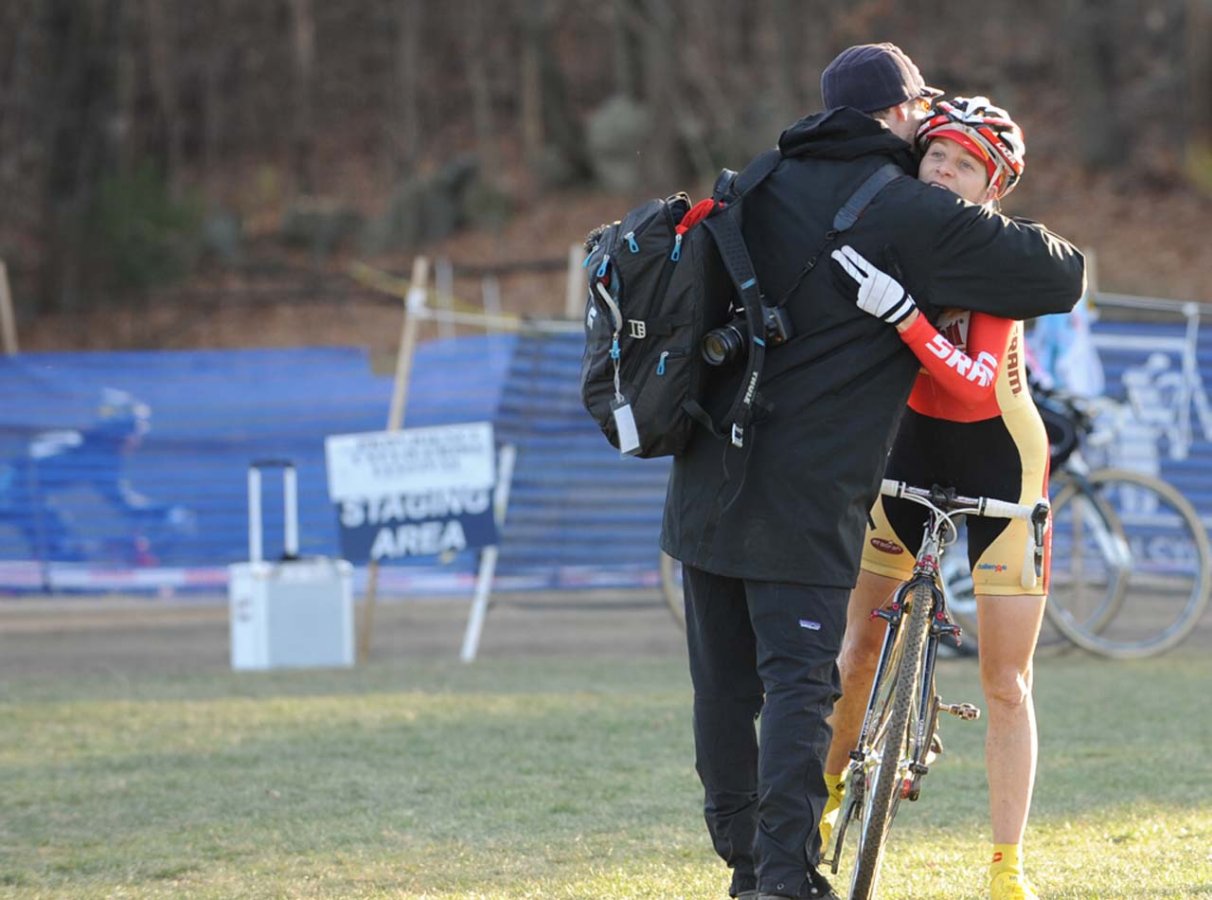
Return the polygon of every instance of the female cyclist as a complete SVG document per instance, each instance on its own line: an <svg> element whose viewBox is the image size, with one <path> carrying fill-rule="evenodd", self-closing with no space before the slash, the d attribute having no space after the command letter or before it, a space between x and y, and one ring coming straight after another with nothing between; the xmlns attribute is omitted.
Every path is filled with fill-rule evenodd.
<svg viewBox="0 0 1212 900"><path fill-rule="evenodd" d="M886 477L918 485L945 484L968 496L988 496L1029 504L1047 494L1048 440L1026 382L1022 323L958 309L944 312L936 327L931 325L896 281L847 248L834 255L860 284L859 306L892 322L922 364L886 468ZM998 900L1037 897L1023 873L1021 848L1035 776L1037 739L1032 697L1032 660L1044 608L1049 557L1046 553L1044 578L1032 589L1023 588L1021 579L1028 522L970 517L968 528L969 558L977 597L980 674L988 712L986 763L992 822L991 898ZM922 508L902 499L882 498L875 503L863 551L862 570L848 607L848 622L839 662L843 693L832 718L834 733L825 768L830 797L821 826L822 843L827 843L844 788L839 782L858 735L884 631L883 621L869 617L910 574L923 530ZM918 129L916 142L923 155L918 178L992 210L1017 183L1023 168L1023 134L1007 113L981 96L941 101Z"/></svg>

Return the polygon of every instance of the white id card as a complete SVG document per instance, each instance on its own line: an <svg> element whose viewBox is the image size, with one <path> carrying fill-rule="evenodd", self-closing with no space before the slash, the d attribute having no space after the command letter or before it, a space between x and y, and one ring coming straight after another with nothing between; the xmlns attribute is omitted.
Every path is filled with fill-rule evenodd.
<svg viewBox="0 0 1212 900"><path fill-rule="evenodd" d="M621 455L635 455L640 449L640 443L632 409L629 402L625 401L613 407L613 416L619 440L619 447Z"/></svg>

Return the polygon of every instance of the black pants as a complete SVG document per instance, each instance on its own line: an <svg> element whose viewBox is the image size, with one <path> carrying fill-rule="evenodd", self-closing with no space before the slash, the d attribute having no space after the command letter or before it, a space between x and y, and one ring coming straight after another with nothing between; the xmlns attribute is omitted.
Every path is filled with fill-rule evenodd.
<svg viewBox="0 0 1212 900"><path fill-rule="evenodd" d="M844 631L849 590L773 582L746 581L715 575L686 565L684 572L688 650L694 697L696 767L705 790L705 818L715 849L733 871L732 894L755 888L797 897L808 889L808 868L819 861L820 842L817 830L827 795L823 780L824 764L832 733L826 721L841 691L836 661ZM760 744L754 725L760 713Z"/></svg>

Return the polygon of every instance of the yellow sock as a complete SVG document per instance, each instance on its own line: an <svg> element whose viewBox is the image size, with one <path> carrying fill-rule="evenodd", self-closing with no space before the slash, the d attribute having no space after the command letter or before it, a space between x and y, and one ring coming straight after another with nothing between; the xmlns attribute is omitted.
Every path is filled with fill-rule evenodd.
<svg viewBox="0 0 1212 900"><path fill-rule="evenodd" d="M843 790L841 786L842 777L842 773L834 774L824 773L824 781L829 792L830 798L840 800L843 794Z"/></svg>
<svg viewBox="0 0 1212 900"><path fill-rule="evenodd" d="M823 848L828 846L842 800L844 792L844 785L842 785L842 773L832 774L825 773L823 778L828 791L828 797L823 812L822 819L819 825L819 830Z"/></svg>
<svg viewBox="0 0 1212 900"><path fill-rule="evenodd" d="M1011 872L1022 873L1022 850L1021 843L1017 844L994 844L990 868L990 877L993 878L1003 872Z"/></svg>

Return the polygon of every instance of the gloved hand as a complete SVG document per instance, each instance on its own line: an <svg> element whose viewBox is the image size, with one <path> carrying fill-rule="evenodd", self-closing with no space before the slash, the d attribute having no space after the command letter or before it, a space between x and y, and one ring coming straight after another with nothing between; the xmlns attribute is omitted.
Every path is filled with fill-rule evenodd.
<svg viewBox="0 0 1212 900"><path fill-rule="evenodd" d="M917 307L913 299L896 279L876 267L848 244L832 252L831 256L858 284L857 304L860 309L889 323L895 325L911 315Z"/></svg>

